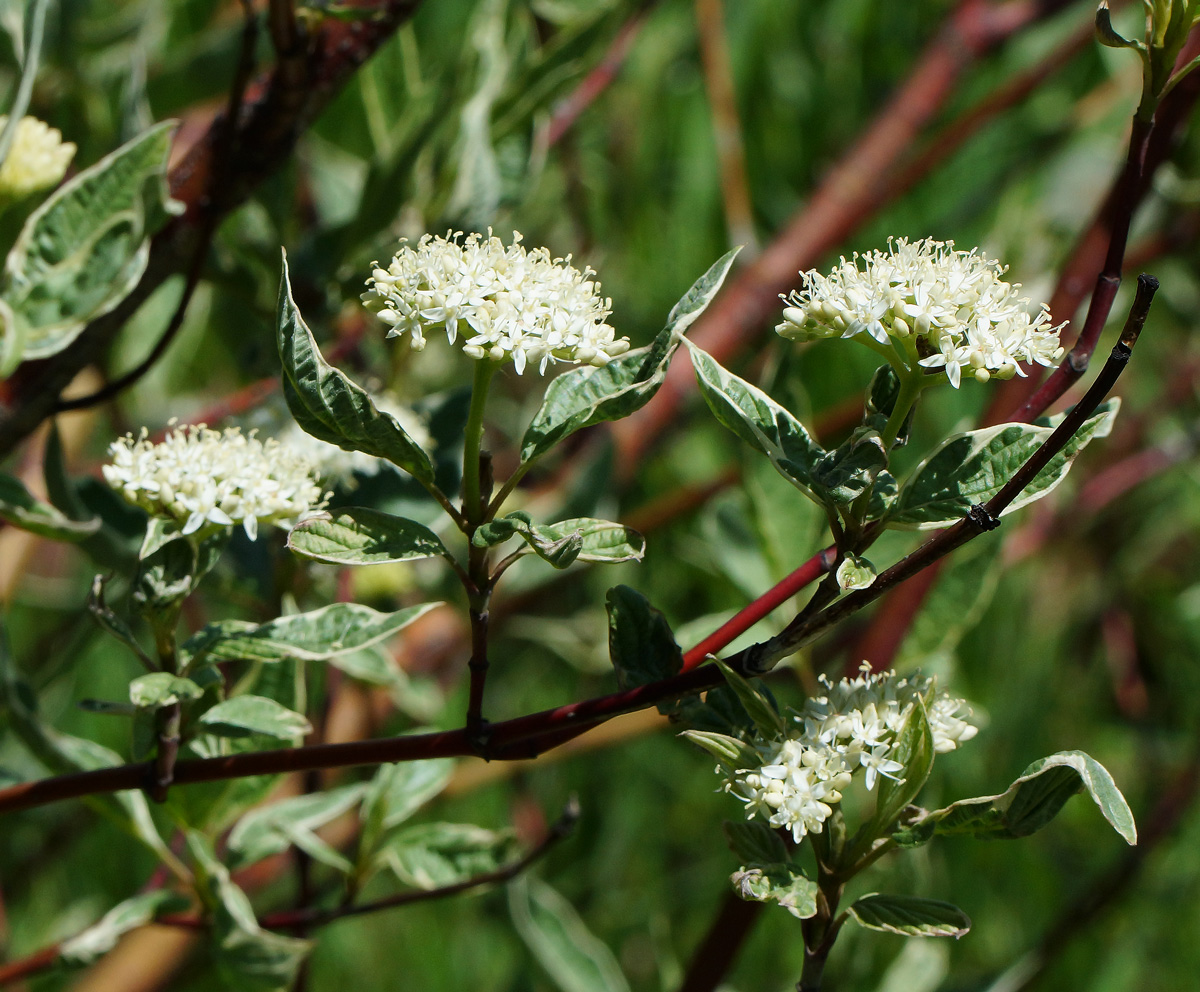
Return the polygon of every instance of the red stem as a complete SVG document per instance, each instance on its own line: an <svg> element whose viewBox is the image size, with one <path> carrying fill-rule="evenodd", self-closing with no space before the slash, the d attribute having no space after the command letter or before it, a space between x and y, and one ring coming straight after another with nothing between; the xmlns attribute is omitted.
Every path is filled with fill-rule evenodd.
<svg viewBox="0 0 1200 992"><path fill-rule="evenodd" d="M836 547L826 548L810 559L741 611L694 647L684 654L682 671L686 672L701 664L708 656L718 652L759 621L795 595L802 589L829 571L836 559Z"/></svg>

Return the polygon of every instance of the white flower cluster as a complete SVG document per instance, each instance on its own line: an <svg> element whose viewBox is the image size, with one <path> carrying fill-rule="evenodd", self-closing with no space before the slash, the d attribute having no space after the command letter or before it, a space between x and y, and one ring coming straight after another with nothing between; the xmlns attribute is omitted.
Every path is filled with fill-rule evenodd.
<svg viewBox="0 0 1200 992"><path fill-rule="evenodd" d="M74 143L63 142L61 133L38 119L26 116L17 123L13 142L0 169L0 197L17 198L57 184L64 176L76 150ZM0 115L0 131L7 123L7 115Z"/></svg>
<svg viewBox="0 0 1200 992"><path fill-rule="evenodd" d="M964 701L944 693L933 694L933 679L919 675L900 678L892 671L874 675L865 662L860 676L833 683L821 676L826 695L810 698L794 719L799 732L782 740L755 742L763 763L758 767L738 770L726 786L746 804L748 818L763 817L774 827L788 827L797 843L808 833L818 833L857 772L862 769L867 790L873 789L880 776L896 779L904 766L893 756L897 739L918 699L924 699L935 750L943 754L975 736L977 728L965 720L970 711Z"/></svg>
<svg viewBox="0 0 1200 992"><path fill-rule="evenodd" d="M1045 305L1031 313L1029 300L1017 296L1018 285L1001 279L1007 268L975 251L954 251L953 243L926 239L912 243L902 238L889 241L888 251L874 251L842 260L828 276L812 271L804 273L804 288L782 297L786 305L777 332L788 339L803 341L833 337L849 338L864 334L881 344L912 339L921 367L943 368L955 389L964 375L986 382L992 376L1003 379L1024 374L1018 362L1052 365L1063 353L1056 326L1050 326L1050 314Z"/></svg>
<svg viewBox="0 0 1200 992"><path fill-rule="evenodd" d="M536 365L542 374L551 361L602 366L628 350L629 343L604 322L611 312L611 300L601 297L591 269L577 270L565 259L553 259L545 248L526 251L517 232L508 248L489 232L489 236L454 234L447 238L424 235L415 249L404 245L386 268L375 266L361 300L391 327L389 337L409 332L414 350L424 348L426 331L441 327L452 344L463 333L463 351L474 358L501 361L511 358L519 375L528 365Z"/></svg>
<svg viewBox="0 0 1200 992"><path fill-rule="evenodd" d="M262 441L233 427L219 433L201 424L171 431L160 444L151 443L144 429L138 438L129 435L114 442L108 450L113 462L102 469L106 481L128 501L153 515L177 522L186 536L208 525L227 527L240 522L250 540L256 539L260 521L288 528L321 507L324 498L310 460L273 440Z"/></svg>

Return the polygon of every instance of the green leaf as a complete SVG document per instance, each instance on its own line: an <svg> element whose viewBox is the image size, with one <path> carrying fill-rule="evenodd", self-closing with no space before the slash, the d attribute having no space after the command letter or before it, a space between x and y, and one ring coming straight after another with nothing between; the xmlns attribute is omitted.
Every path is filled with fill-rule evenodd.
<svg viewBox="0 0 1200 992"><path fill-rule="evenodd" d="M291 741L310 732L312 728L307 718L270 698L252 695L241 695L217 704L203 714L198 721L206 732L225 737L241 737L253 735L261 735L287 741Z"/></svg>
<svg viewBox="0 0 1200 992"><path fill-rule="evenodd" d="M474 877L496 871L515 858L518 846L511 831L494 832L471 824L429 823L402 829L389 839L382 854L383 860L402 881L417 888L430 890L466 881Z"/></svg>
<svg viewBox="0 0 1200 992"><path fill-rule="evenodd" d="M276 662L286 658L301 660L323 660L357 651L386 640L441 604L427 603L390 613L381 613L359 603L335 603L310 612L283 616L258 626L242 621L224 621L208 625L185 643L184 650L193 660L200 657L218 660L240 660Z"/></svg>
<svg viewBox="0 0 1200 992"><path fill-rule="evenodd" d="M961 937L970 930L971 921L962 910L950 903L911 896L870 894L855 901L848 909L851 918L868 929L916 937Z"/></svg>
<svg viewBox="0 0 1200 992"><path fill-rule="evenodd" d="M904 765L896 778L880 776L877 788L876 809L868 826L869 841L891 827L904 809L917 795L929 777L935 756L932 734L923 702L916 701L897 738L890 757Z"/></svg>
<svg viewBox="0 0 1200 992"><path fill-rule="evenodd" d="M297 796L254 809L239 820L229 836L228 845L231 870L237 870L284 851L293 845L307 853L316 860L342 871L351 870L350 862L317 836L315 831L347 812L361 800L368 788L364 782L320 792Z"/></svg>
<svg viewBox="0 0 1200 992"><path fill-rule="evenodd" d="M83 521L72 520L54 507L35 498L19 479L0 472L0 518L14 526L51 539L78 542L96 533L102 524L98 518Z"/></svg>
<svg viewBox="0 0 1200 992"><path fill-rule="evenodd" d="M350 507L312 517L298 524L289 534L288 545L291 550L305 558L345 565L373 564L445 556L450 554L435 533L423 524L369 508Z"/></svg>
<svg viewBox="0 0 1200 992"><path fill-rule="evenodd" d="M130 684L130 701L139 708L156 709L172 705L178 702L199 699L203 694L204 690L190 679L174 675L168 672L154 672L135 678Z"/></svg>
<svg viewBox="0 0 1200 992"><path fill-rule="evenodd" d="M640 593L628 586L620 585L609 589L606 598L609 626L609 647L611 660L622 688L630 688L662 680L678 673L682 667L682 654L662 613L652 607Z"/></svg>
<svg viewBox="0 0 1200 992"><path fill-rule="evenodd" d="M721 766L731 773L755 764L758 756L751 746L739 738L713 731L697 730L685 730L679 735L703 749L716 759Z"/></svg>
<svg viewBox="0 0 1200 992"><path fill-rule="evenodd" d="M166 183L166 165L176 122L164 122L151 128L63 184L28 219L6 261L0 296L10 308L24 335L23 360L50 357L69 346L89 322L114 309L138 283L149 259L149 239L171 215L181 213L184 205L170 199Z"/></svg>
<svg viewBox="0 0 1200 992"><path fill-rule="evenodd" d="M736 894L745 901L776 902L794 916L801 919L811 918L816 912L817 883L807 878L800 867L789 861L747 865L732 874L730 880Z"/></svg>
<svg viewBox="0 0 1200 992"><path fill-rule="evenodd" d="M149 923L160 913L177 912L187 909L189 900L167 890L157 890L133 896L117 905L95 924L59 945L59 957L70 966L87 966L115 948L120 937L130 931Z"/></svg>
<svg viewBox="0 0 1200 992"><path fill-rule="evenodd" d="M628 352L600 368L581 366L555 377L547 388L543 405L524 434L521 445L521 461L527 462L539 457L576 431L601 422L618 420L628 416L649 402L665 380L667 369L684 332L701 314L718 292L739 250L735 248L716 262L688 291L670 312L666 325L649 346Z"/></svg>
<svg viewBox="0 0 1200 992"><path fill-rule="evenodd" d="M729 687L736 695L760 735L768 739L780 738L786 736L786 726L773 700L753 683L718 659L715 663L721 671Z"/></svg>
<svg viewBox="0 0 1200 992"><path fill-rule="evenodd" d="M676 717L697 732L714 732L721 736L729 735L744 739L753 735L756 729L753 721L733 690L727 684L718 686L706 693L702 701L696 697L690 697L676 706L675 713Z"/></svg>
<svg viewBox="0 0 1200 992"><path fill-rule="evenodd" d="M283 259L277 311L277 342L283 368L283 390L288 406L300 427L313 436L347 450L355 450L387 460L408 472L428 488L434 486L434 469L429 457L404 430L393 416L377 409L368 393L325 360L292 298L286 254Z"/></svg>
<svg viewBox="0 0 1200 992"><path fill-rule="evenodd" d="M824 503L818 494L814 471L827 452L811 438L803 424L761 390L724 369L702 349L689 344L693 366L701 393L716 419L754 449L766 455L781 474L805 495L819 503Z"/></svg>
<svg viewBox="0 0 1200 992"><path fill-rule="evenodd" d="M592 934L571 904L553 888L533 877L523 876L509 886L509 906L516 929L537 960L562 992L629 992L629 986L614 956L607 946Z"/></svg>
<svg viewBox="0 0 1200 992"><path fill-rule="evenodd" d="M838 448L820 457L811 467L812 488L825 504L835 506L848 505L870 488L879 474L888 465L888 457L878 432L871 428L859 428Z"/></svg>
<svg viewBox="0 0 1200 992"><path fill-rule="evenodd" d="M209 841L195 830L187 833L188 848L196 862L198 885L207 904L213 907L212 934L216 967L227 987L242 992L288 992L293 986L299 967L312 948L311 942L283 936L265 930L259 925L248 897L230 878L229 870L217 860Z"/></svg>
<svg viewBox="0 0 1200 992"><path fill-rule="evenodd" d="M443 790L449 782L455 764L452 758L439 758L382 765L370 781L359 813L363 826L360 841L360 850L367 853L373 852L386 833L404 821Z"/></svg>
<svg viewBox="0 0 1200 992"><path fill-rule="evenodd" d="M476 531L472 542L479 547L495 546L516 535L525 541L529 550L558 568L565 568L575 561L613 563L642 560L646 542L640 533L615 522L592 518L575 518L551 524L535 525L527 513L518 511L485 524Z"/></svg>
<svg viewBox="0 0 1200 992"><path fill-rule="evenodd" d="M732 821L723 822L723 830L730 848L743 864L768 864L776 862L784 862L788 860L787 848L776 830L760 820Z"/></svg>
<svg viewBox="0 0 1200 992"><path fill-rule="evenodd" d="M1136 824L1127 803L1107 770L1083 751L1065 751L1034 761L1003 794L958 801L951 806L929 813L892 836L900 846L919 846L936 835L964 834L986 839L1024 837L1040 829L1053 819L1072 795L1085 790L1116 832L1131 846L1137 843Z"/></svg>
<svg viewBox="0 0 1200 992"><path fill-rule="evenodd" d="M909 529L931 529L951 525L966 516L972 505L985 503L997 494L1054 430L1050 424L1005 424L951 436L922 461L904 483L887 519L887 525ZM1079 451L1094 439L1109 435L1120 403L1116 398L1104 404L1048 463L1013 502L1001 512L1002 517L1049 493L1062 481Z"/></svg>

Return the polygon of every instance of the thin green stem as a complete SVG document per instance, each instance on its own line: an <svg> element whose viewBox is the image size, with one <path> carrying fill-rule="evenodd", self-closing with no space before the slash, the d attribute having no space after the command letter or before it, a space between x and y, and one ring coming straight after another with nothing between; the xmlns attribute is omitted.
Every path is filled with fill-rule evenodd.
<svg viewBox="0 0 1200 992"><path fill-rule="evenodd" d="M925 378L921 372L906 369L906 374L901 377L901 387L892 412L885 427L882 437L882 441L885 451L890 451L896 440L903 425L925 385Z"/></svg>
<svg viewBox="0 0 1200 992"><path fill-rule="evenodd" d="M482 502L480 481L481 473L480 457L484 428L484 415L490 383L498 364L486 359L477 361L473 381L471 401L465 433L463 464L463 515L466 525L465 529L469 536L486 518L488 508Z"/></svg>

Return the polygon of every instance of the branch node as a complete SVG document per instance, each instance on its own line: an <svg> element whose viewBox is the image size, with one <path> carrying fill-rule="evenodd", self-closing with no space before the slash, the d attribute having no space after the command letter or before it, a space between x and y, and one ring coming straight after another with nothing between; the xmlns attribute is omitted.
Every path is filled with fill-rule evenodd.
<svg viewBox="0 0 1200 992"><path fill-rule="evenodd" d="M1001 525L1000 519L994 515L984 506L980 504L972 504L965 518L980 532L992 531Z"/></svg>

